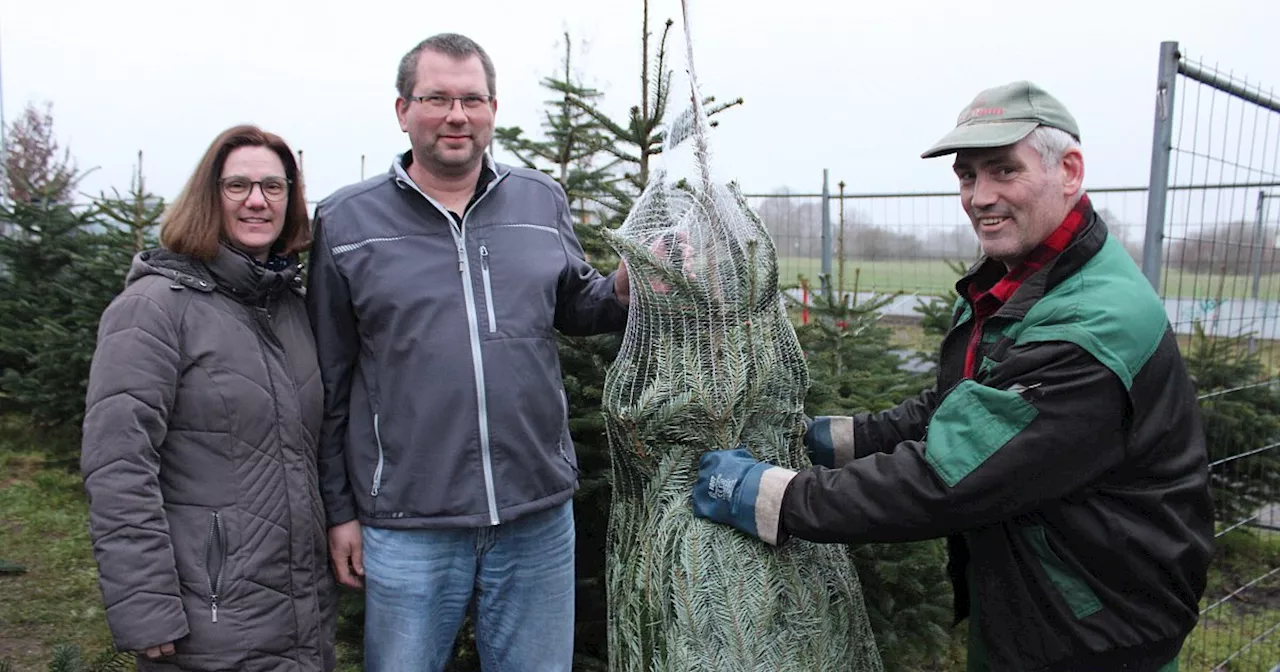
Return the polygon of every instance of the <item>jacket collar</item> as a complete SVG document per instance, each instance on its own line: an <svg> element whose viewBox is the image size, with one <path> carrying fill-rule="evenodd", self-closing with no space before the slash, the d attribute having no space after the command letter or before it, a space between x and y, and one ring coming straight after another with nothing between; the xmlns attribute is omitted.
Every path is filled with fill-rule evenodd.
<svg viewBox="0 0 1280 672"><path fill-rule="evenodd" d="M1062 252L1035 273L1025 279L1017 290L995 315L1019 319L1041 298L1064 280L1077 272L1100 251L1108 236L1108 229L1090 203L1086 209L1084 223L1071 242ZM959 296L967 297L966 287L980 277L988 279L1001 277L1006 271L1002 263L984 256L955 284Z"/></svg>
<svg viewBox="0 0 1280 672"><path fill-rule="evenodd" d="M438 202L423 191L410 176L407 171L413 159L411 149L395 157L388 175L400 188L416 191L443 212L447 212ZM490 189L494 187L510 174L510 168L496 162L490 154L486 152L483 157L483 162L480 175L472 199L472 203Z"/></svg>
<svg viewBox="0 0 1280 672"><path fill-rule="evenodd" d="M245 303L255 303L272 294L277 294L289 288L301 290L300 266L295 259L284 260L284 264L276 263L265 265L236 249L222 243L215 258L205 264L218 289Z"/></svg>
<svg viewBox="0 0 1280 672"><path fill-rule="evenodd" d="M148 275L159 275L171 280L173 289L189 289L205 293L220 292L247 303L255 303L268 295L288 289L300 295L304 292L301 274L301 265L295 256L270 265L277 270L268 269L241 252L220 244L218 253L212 261L206 263L185 254L180 254L161 248L146 250L136 254L126 278L126 286Z"/></svg>

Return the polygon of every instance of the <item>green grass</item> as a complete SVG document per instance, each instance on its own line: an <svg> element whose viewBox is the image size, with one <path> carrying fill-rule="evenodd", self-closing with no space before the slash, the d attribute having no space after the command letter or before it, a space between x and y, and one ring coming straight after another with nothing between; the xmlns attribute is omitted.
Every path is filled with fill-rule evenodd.
<svg viewBox="0 0 1280 672"><path fill-rule="evenodd" d="M902 293L941 294L953 288L958 276L945 261L938 260L845 260L844 290L873 291L883 293ZM1202 270L1194 272L1175 269L1168 269L1162 273L1162 295L1166 297L1203 298L1243 298L1251 296L1252 278L1248 275L1223 275ZM800 257L779 257L779 270L781 283L786 286L797 286L799 275L806 276L811 286L817 285L821 267L821 259ZM1259 298L1269 300L1280 300L1280 274L1261 276ZM833 282L838 274L838 262L833 260L832 268ZM963 260L966 265L973 260Z"/></svg>
<svg viewBox="0 0 1280 672"><path fill-rule="evenodd" d="M1209 587L1201 606L1202 610L1219 602L1234 591L1241 592L1205 614L1185 645L1181 656L1183 670L1212 670L1224 672L1268 672L1280 663L1280 571L1246 588L1248 584L1276 570L1276 559L1280 557L1280 532L1241 529L1228 534L1218 540L1216 561L1210 568Z"/></svg>
<svg viewBox="0 0 1280 672"><path fill-rule="evenodd" d="M88 532L86 504L80 478L63 465L50 467L33 444L44 438L22 430L11 419L0 422L0 560L26 567L25 574L0 574L0 660L10 659L18 670L45 670L55 643L74 643L91 656L110 647L111 641L105 622Z"/></svg>
<svg viewBox="0 0 1280 672"><path fill-rule="evenodd" d="M846 260L843 285L846 291L872 291L882 293L909 292L919 292L927 294L940 294L953 287L958 276L944 261L911 261L893 260L869 262ZM821 268L821 260L801 257L780 257L779 262L780 283L786 286L798 286L798 276L804 275L811 287L817 286ZM833 282L838 282L838 263L833 261L832 270Z"/></svg>
<svg viewBox="0 0 1280 672"><path fill-rule="evenodd" d="M25 574L0 573L0 662L9 661L15 671L42 672L47 669L56 645L69 643L80 648L86 659L92 659L113 646L103 610L88 528L87 502L73 457L50 461L43 454L72 455L78 440L75 431L34 432L21 419L0 415L0 567L16 564L25 568ZM339 645L340 672L353 672L360 669L360 651Z"/></svg>

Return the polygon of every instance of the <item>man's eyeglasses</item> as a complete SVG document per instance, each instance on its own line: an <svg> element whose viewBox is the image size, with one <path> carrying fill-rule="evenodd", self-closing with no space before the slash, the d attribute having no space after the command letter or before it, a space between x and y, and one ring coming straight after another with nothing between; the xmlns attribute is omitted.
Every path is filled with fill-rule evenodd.
<svg viewBox="0 0 1280 672"><path fill-rule="evenodd" d="M452 110L455 100L460 101L464 111L476 111L486 108L493 99L491 95L471 94L460 96L449 96L436 94L421 96L410 96L409 100L421 103L434 113L444 114Z"/></svg>
<svg viewBox="0 0 1280 672"><path fill-rule="evenodd" d="M287 179L278 177L268 177L261 180L250 180L246 177L235 176L220 179L221 190L228 199L239 202L246 201L255 185L260 188L264 198L269 201L276 202L283 200L287 197L291 181Z"/></svg>

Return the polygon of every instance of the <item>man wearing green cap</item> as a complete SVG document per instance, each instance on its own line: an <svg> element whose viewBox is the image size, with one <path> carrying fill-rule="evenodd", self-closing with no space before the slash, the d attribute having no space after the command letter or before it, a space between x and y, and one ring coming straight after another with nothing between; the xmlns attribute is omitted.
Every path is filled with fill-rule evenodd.
<svg viewBox="0 0 1280 672"><path fill-rule="evenodd" d="M816 467L797 473L753 460L748 447L706 453L693 495L694 513L778 544L792 536L819 542L859 543L948 538L957 622L969 618L969 671L1164 672L1177 669L1177 654L1196 621L1213 542L1206 453L1195 395L1161 301L1091 205L1083 190L1084 163L1077 124L1061 103L1032 83L1018 82L983 91L961 112L956 127L922 156L952 155L963 201L984 255L958 283L953 325L942 344L936 386L890 410L850 417L819 417L809 424L803 440Z"/></svg>

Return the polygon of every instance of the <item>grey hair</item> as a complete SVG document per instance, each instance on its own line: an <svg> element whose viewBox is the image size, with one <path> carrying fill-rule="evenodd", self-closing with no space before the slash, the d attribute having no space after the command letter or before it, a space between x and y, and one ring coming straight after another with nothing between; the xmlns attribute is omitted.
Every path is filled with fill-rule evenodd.
<svg viewBox="0 0 1280 672"><path fill-rule="evenodd" d="M400 62L396 82L396 88L400 97L408 99L412 94L417 82L417 68L420 55L425 49L449 56L458 60L463 60L476 55L480 60L485 73L489 96L496 96L496 74L494 66L489 56L479 44L469 38L459 34L449 33L441 33L425 39L404 55Z"/></svg>
<svg viewBox="0 0 1280 672"><path fill-rule="evenodd" d="M1058 164L1070 149L1080 149L1080 143L1071 134L1056 128L1042 125L1034 129L1028 137L1031 146L1039 154L1046 169L1050 169Z"/></svg>
<svg viewBox="0 0 1280 672"><path fill-rule="evenodd" d="M1060 163L1069 150L1080 150L1081 146L1080 142L1069 133L1057 128L1041 125L1032 131L1027 137L1029 144L1040 156L1045 170L1050 170ZM1084 192L1083 186L1074 196L1078 199Z"/></svg>

